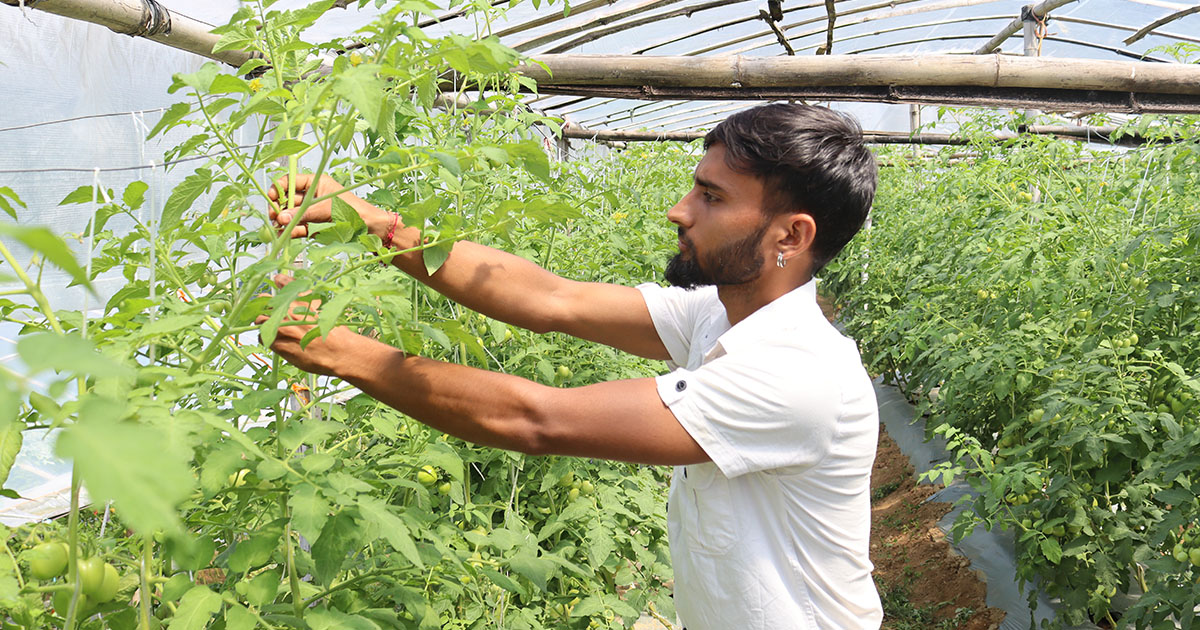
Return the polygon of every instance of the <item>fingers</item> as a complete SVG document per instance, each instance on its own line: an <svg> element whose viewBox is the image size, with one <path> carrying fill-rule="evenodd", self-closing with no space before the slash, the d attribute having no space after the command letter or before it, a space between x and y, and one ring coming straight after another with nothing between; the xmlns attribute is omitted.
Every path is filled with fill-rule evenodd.
<svg viewBox="0 0 1200 630"><path fill-rule="evenodd" d="M284 274L276 274L273 278L274 282L277 287L282 288L287 285L294 281L294 277Z"/></svg>

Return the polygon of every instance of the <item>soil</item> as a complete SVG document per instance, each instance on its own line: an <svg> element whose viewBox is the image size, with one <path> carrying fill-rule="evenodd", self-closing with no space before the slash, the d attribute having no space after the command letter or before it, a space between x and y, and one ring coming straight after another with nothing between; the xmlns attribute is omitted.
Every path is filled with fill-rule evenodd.
<svg viewBox="0 0 1200 630"><path fill-rule="evenodd" d="M872 477L872 520L871 559L875 566L875 577L885 609L884 630L914 630L918 628L933 630L996 630L1005 614L1002 610L985 606L986 587L980 575L971 569L969 560L953 552L937 522L952 508L949 503L925 502L941 486L928 484L918 485L907 458L881 427L878 451Z"/></svg>

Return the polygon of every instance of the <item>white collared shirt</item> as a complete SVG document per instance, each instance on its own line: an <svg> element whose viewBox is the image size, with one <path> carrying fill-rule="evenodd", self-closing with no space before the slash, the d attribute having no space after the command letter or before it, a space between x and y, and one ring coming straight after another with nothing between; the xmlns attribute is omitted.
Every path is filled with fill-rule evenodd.
<svg viewBox="0 0 1200 630"><path fill-rule="evenodd" d="M875 630L881 625L882 611L871 573L873 567L868 557L870 521L869 482L877 444L879 418L874 392L855 343L830 326L816 302L816 282L811 281L763 307L731 328L715 287L686 290L649 284L639 286L657 331L670 354L672 371L655 379L660 397L713 462L675 468L669 494L668 532L675 577L675 603L681 624L689 630Z"/></svg>

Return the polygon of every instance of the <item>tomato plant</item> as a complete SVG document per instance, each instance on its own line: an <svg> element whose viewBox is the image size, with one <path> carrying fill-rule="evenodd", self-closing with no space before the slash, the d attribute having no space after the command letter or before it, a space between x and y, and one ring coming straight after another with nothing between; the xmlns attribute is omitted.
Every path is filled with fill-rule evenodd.
<svg viewBox="0 0 1200 630"><path fill-rule="evenodd" d="M7 450L30 430L58 429L57 452L73 460L72 508L66 520L0 530L0 607L6 623L28 628L331 628L626 627L649 607L671 616L662 470L614 463L531 457L474 446L428 429L335 380L312 377L280 362L265 348L283 323L281 307L306 294L323 301L317 334L344 324L425 356L510 372L556 387L655 374L656 365L559 335L538 336L466 311L385 265L391 255L350 210L335 202L333 220L295 241L266 221L266 187L277 177L302 170L325 173L424 230L424 257L431 271L441 264L453 242L466 237L505 248L577 279L634 283L652 280L669 252L673 233L662 214L687 181L695 154L681 146L640 148L601 160L552 165L540 142L558 123L527 109L516 96L518 55L491 38L431 37L413 25L434 6L420 0L383 4L382 16L349 39L310 45L301 38L305 28L336 4L325 0L294 11L273 11L270 2L246 3L219 32L222 46L254 50L262 55L228 74L212 64L176 77L171 89L179 98L151 132L182 128L192 133L167 158L205 158L163 199L139 180L119 190L84 185L62 201L92 214L72 240L19 223L25 209L16 190L0 186L0 207L18 222L0 224L0 256L20 287L0 296L0 316L23 325L16 347L25 371L0 371L0 416ZM57 306L40 284L40 269L59 267L86 289L104 273L127 281L93 310ZM24 570L19 561L45 540L66 540L66 572ZM459 98L441 99L439 78L448 66L459 73ZM83 486L98 506L111 501L114 510L90 514L79 506ZM297 279L272 295L268 279L283 270ZM37 254L19 261L15 242ZM261 329L252 324L263 313L272 315Z"/></svg>
<svg viewBox="0 0 1200 630"><path fill-rule="evenodd" d="M824 289L841 301L843 319L873 372L899 385L929 417L927 427L946 439L957 458L934 473L937 479L963 477L977 490L954 530L959 537L978 525L1011 530L1018 551L1018 578L1061 600L1059 623L1105 622L1157 628L1195 618L1194 605L1200 598L1200 576L1187 558L1193 543L1181 543L1200 518L1197 395L1200 390L1200 348L1192 331L1200 315L1200 280L1194 262L1200 235L1195 120L1143 118L1132 125L1180 134L1188 140L1127 151L1092 149L1078 142L1028 137L1002 145L983 141L970 145L971 158L963 160L946 151L927 165L912 165L898 155L882 173L872 224L830 268ZM980 117L979 130L1021 121ZM1142 593L1133 607L1121 606L1118 593Z"/></svg>

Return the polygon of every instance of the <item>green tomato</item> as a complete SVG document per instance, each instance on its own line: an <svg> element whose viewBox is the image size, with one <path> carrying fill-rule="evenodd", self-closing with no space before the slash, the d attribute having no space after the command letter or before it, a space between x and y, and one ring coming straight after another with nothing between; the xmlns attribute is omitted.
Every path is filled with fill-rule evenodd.
<svg viewBox="0 0 1200 630"><path fill-rule="evenodd" d="M420 484L427 487L432 486L437 480L437 472L432 466L426 465L421 468L417 473L417 479Z"/></svg>
<svg viewBox="0 0 1200 630"><path fill-rule="evenodd" d="M1200 567L1200 547L1192 548L1188 553L1188 558L1192 565L1196 567Z"/></svg>
<svg viewBox="0 0 1200 630"><path fill-rule="evenodd" d="M94 600L98 603L103 603L112 600L116 595L119 589L120 581L120 576L116 569L110 563L104 563L103 568L104 572L102 584L94 595Z"/></svg>
<svg viewBox="0 0 1200 630"><path fill-rule="evenodd" d="M61 590L55 592L52 598L52 605L55 613L65 618L69 609L69 605L72 593L70 590ZM88 610L92 602L86 594L80 593L77 603L77 621L83 617L78 613Z"/></svg>
<svg viewBox="0 0 1200 630"><path fill-rule="evenodd" d="M439 485L437 489L438 493L444 495L448 495L451 491L452 487L450 482L448 481Z"/></svg>
<svg viewBox="0 0 1200 630"><path fill-rule="evenodd" d="M572 378L573 374L572 370L568 367L564 365L560 365L556 370L556 374L560 379L565 380Z"/></svg>
<svg viewBox="0 0 1200 630"><path fill-rule="evenodd" d="M569 471L559 479L557 483L558 487L563 488L567 488L572 486L575 478L573 471Z"/></svg>
<svg viewBox="0 0 1200 630"><path fill-rule="evenodd" d="M594 484L588 480L583 480L580 485L580 490L583 494L588 495L592 494L594 491Z"/></svg>
<svg viewBox="0 0 1200 630"><path fill-rule="evenodd" d="M65 572L67 566L69 551L67 545L61 542L44 542L34 547L29 553L30 572L36 579L45 580L60 576Z"/></svg>
<svg viewBox="0 0 1200 630"><path fill-rule="evenodd" d="M568 497L569 501L574 501L578 498L580 494L580 489L572 488L568 493Z"/></svg>
<svg viewBox="0 0 1200 630"><path fill-rule="evenodd" d="M104 580L104 561L98 557L92 557L79 563L78 570L78 578L80 582L83 593L90 596L94 596L99 592Z"/></svg>
<svg viewBox="0 0 1200 630"><path fill-rule="evenodd" d="M1172 554L1173 558L1178 562L1187 562L1189 559L1189 555L1187 549L1181 544L1176 544L1173 549Z"/></svg>

